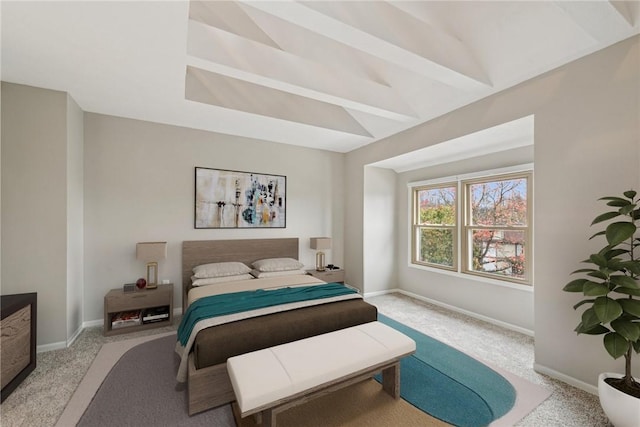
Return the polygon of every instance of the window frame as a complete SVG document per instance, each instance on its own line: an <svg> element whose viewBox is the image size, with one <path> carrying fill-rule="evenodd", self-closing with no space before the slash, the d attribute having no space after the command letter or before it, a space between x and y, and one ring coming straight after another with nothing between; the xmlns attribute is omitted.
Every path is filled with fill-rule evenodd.
<svg viewBox="0 0 640 427"><path fill-rule="evenodd" d="M412 228L411 237L412 241L411 262L418 265L437 268L452 271L458 271L459 221L459 184L455 181L441 183L414 187L412 191ZM456 189L455 202L455 215L456 217L454 225L436 224L420 224L420 217L418 195L420 191L447 188L453 187ZM453 239L452 246L452 266L423 261L419 260L419 252L420 231L424 229L439 230L452 230Z"/></svg>
<svg viewBox="0 0 640 427"><path fill-rule="evenodd" d="M513 173L486 176L479 178L473 178L459 181L463 194L463 200L464 218L460 227L460 234L464 256L460 260L460 272L466 274L526 285L532 285L533 252L532 247L533 225L532 218L533 204L532 191L533 171L524 171ZM526 179L527 202L526 225L522 226L503 226L497 225L485 226L472 224L471 199L471 186L475 184L509 180L512 179ZM525 249L526 247L523 279L493 273L474 270L471 265L473 259L472 252L473 230L490 230L517 231L524 231Z"/></svg>
<svg viewBox="0 0 640 427"><path fill-rule="evenodd" d="M515 285L520 289L533 289L534 248L534 225L533 221L534 199L533 187L534 171L533 164L525 164L516 166L472 173L459 176L447 177L407 183L409 194L409 255L409 266L462 276L479 280L488 280L496 284ZM477 183L498 181L512 178L526 178L527 201L526 226L521 226L508 228L500 226L487 226L483 228L496 229L521 230L525 231L525 251L524 278L519 278L487 272L473 271L471 264L473 258L471 238L472 230L484 227L471 225L471 213L470 198L468 194L470 186ZM452 187L456 187L456 226L435 225L431 226L419 225L418 191L427 189ZM424 228L443 229L449 227L454 229L453 244L453 267L444 265L419 261L419 230Z"/></svg>

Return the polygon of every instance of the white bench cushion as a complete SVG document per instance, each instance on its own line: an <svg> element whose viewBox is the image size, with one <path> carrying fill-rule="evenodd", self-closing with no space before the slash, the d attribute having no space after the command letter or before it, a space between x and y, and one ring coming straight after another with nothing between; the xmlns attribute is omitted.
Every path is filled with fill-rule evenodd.
<svg viewBox="0 0 640 427"><path fill-rule="evenodd" d="M415 351L415 342L400 332L379 322L371 322L360 325L234 357L228 359L227 367L240 410L244 413L362 370L400 357Z"/></svg>

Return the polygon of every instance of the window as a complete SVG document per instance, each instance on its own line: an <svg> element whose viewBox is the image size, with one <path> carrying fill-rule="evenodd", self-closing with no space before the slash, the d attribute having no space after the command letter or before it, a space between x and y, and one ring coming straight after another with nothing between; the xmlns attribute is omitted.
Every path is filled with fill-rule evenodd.
<svg viewBox="0 0 640 427"><path fill-rule="evenodd" d="M478 178L459 179L453 182L412 186L413 215L412 228L412 263L523 284L532 284L531 242L532 238L532 172L527 172L485 176ZM458 252L458 241L461 248Z"/></svg>
<svg viewBox="0 0 640 427"><path fill-rule="evenodd" d="M415 188L413 201L414 205L414 263L437 266L454 270L456 266L457 220L456 210L457 198L457 183L440 186Z"/></svg>

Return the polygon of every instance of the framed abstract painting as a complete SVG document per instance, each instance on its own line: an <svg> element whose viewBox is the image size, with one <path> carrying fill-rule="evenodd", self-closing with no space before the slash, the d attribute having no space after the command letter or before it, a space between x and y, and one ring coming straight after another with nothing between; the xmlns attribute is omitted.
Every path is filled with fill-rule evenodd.
<svg viewBox="0 0 640 427"><path fill-rule="evenodd" d="M198 229L219 228L286 228L286 176L229 170L195 167L195 210L194 227Z"/></svg>

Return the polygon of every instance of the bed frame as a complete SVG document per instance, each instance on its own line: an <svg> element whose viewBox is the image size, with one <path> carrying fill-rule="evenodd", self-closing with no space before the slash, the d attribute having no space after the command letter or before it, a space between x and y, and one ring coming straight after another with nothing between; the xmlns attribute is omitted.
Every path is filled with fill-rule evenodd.
<svg viewBox="0 0 640 427"><path fill-rule="evenodd" d="M298 259L299 251L299 238L277 238L271 239L206 240L200 241L183 241L182 248L182 282L183 314L186 310L187 294L191 286L192 267L203 264L216 262L239 261L250 266L254 261L265 258L288 257ZM197 370L191 354L188 365L188 410L190 415L225 404L232 402L235 398L225 363Z"/></svg>

